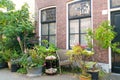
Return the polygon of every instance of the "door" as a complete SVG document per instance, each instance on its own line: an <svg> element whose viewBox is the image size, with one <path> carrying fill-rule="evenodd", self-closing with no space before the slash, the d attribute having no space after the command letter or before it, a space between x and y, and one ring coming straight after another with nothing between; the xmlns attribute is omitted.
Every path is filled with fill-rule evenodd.
<svg viewBox="0 0 120 80"><path fill-rule="evenodd" d="M117 34L115 38L112 42L112 43L116 42L120 42L120 11L114 11L116 12L111 12L111 22L112 26L116 27L114 29L114 30ZM112 72L119 73L120 73L120 54L117 53L112 51Z"/></svg>

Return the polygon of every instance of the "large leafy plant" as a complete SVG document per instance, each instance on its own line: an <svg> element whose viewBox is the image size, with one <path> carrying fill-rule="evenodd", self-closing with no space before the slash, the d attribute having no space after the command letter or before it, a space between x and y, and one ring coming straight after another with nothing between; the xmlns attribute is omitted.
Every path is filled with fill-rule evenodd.
<svg viewBox="0 0 120 80"><path fill-rule="evenodd" d="M113 27L110 25L109 25L108 21L106 21L104 22L95 29L94 38L97 42L97 44L103 48L107 48L111 46L111 42L115 37L115 32L113 31L114 27Z"/></svg>
<svg viewBox="0 0 120 80"><path fill-rule="evenodd" d="M28 5L26 4L24 4L21 9L22 10L12 11L14 10L6 12L4 13L5 12L0 12L1 15L0 20L0 36L1 34L0 42L1 40L3 47L4 45L4 49L14 49L18 51L19 53L21 52L20 49L21 51L19 44L17 40L17 37L20 37L22 44L23 51L28 45L27 46L27 42L29 38L29 34L30 36L33 30L34 29L33 24L30 20L29 16Z"/></svg>

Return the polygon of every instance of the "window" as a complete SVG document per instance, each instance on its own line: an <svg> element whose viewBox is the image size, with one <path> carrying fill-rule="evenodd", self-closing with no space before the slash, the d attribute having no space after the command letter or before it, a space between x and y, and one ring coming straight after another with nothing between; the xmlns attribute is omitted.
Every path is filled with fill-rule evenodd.
<svg viewBox="0 0 120 80"><path fill-rule="evenodd" d="M115 8L120 7L120 0L110 0L110 6L111 8Z"/></svg>
<svg viewBox="0 0 120 80"><path fill-rule="evenodd" d="M90 14L91 16L90 0L82 0L84 1L79 1L68 5L69 10L68 15L69 13L69 42L68 40L69 44L69 48L71 48L74 44L79 43L82 45L87 45L86 36L87 33L86 32L88 28L91 28L91 18Z"/></svg>
<svg viewBox="0 0 120 80"><path fill-rule="evenodd" d="M90 8L90 0L84 0L82 1L73 3L69 5L69 18L75 18L87 16L90 16L91 11L90 10L91 6Z"/></svg>
<svg viewBox="0 0 120 80"><path fill-rule="evenodd" d="M41 12L41 40L48 40L48 42L49 42L56 45L56 9L54 8L51 8L43 10Z"/></svg>

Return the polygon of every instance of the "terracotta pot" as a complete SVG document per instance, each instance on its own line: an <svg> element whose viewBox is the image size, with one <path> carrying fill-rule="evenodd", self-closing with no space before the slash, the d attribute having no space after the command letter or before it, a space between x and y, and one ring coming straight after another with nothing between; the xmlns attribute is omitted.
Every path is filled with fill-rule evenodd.
<svg viewBox="0 0 120 80"><path fill-rule="evenodd" d="M80 75L80 80L91 80L91 76L88 76Z"/></svg>

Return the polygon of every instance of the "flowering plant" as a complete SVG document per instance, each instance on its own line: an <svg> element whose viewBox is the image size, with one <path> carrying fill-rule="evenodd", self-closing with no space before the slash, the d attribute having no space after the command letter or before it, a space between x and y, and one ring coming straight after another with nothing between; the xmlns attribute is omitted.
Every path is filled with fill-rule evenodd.
<svg viewBox="0 0 120 80"><path fill-rule="evenodd" d="M85 46L82 46L78 44L76 46L75 44L72 48L72 50L69 50L67 53L67 54L70 58L70 60L75 61L81 69L82 70L81 74L85 76L88 76L87 69L87 64L85 60L93 55L95 53L92 51L88 51Z"/></svg>

